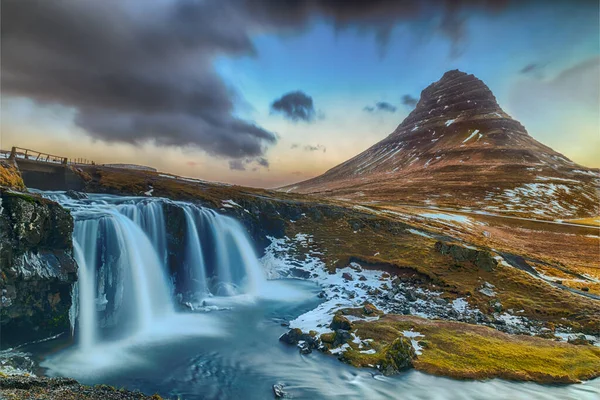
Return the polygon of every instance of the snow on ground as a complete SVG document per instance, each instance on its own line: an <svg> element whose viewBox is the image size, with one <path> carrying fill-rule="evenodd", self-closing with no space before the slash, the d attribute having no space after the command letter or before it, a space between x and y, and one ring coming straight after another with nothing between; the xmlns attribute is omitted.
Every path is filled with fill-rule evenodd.
<svg viewBox="0 0 600 400"><path fill-rule="evenodd" d="M451 125L453 123L454 123L456 119L450 119L446 121L445 124L447 127Z"/></svg>
<svg viewBox="0 0 600 400"><path fill-rule="evenodd" d="M222 206L228 208L232 208L237 207L241 208L241 205L230 199L226 200L223 200L222 202Z"/></svg>
<svg viewBox="0 0 600 400"><path fill-rule="evenodd" d="M417 287L408 282L395 280L387 272L367 269L355 261L331 274L319 257L322 253L315 251L313 247L317 248L311 235L298 233L294 237L270 238L271 242L261 260L268 279L293 278L306 279L318 283L322 290L319 296L325 300L315 308L290 321L290 328L298 328L304 332L315 331L319 334L331 332L329 326L336 312L341 309L362 307L367 302L372 304L385 313L416 315L423 318L453 320L471 323L482 323L508 333L519 333L536 334L541 328L540 324L518 315L511 310L486 317L479 309L470 307L466 297L447 300L442 297L443 292ZM418 332L404 332L405 336L410 337L416 350L421 350L416 339ZM491 298L495 296L494 286L485 282L482 287ZM345 316L351 321L360 320L378 320L378 316L361 317ZM500 255L495 258L503 265L510 266ZM365 343L353 333L354 340ZM336 352L346 351L342 349Z"/></svg>
<svg viewBox="0 0 600 400"><path fill-rule="evenodd" d="M452 306L457 312L462 313L468 308L468 304L467 301L463 298L457 298L452 302Z"/></svg>
<svg viewBox="0 0 600 400"><path fill-rule="evenodd" d="M422 353L422 347L418 344L418 340L415 339L418 338L422 338L425 336L418 332L410 331L403 331L402 333L403 335L411 340L411 343L417 355L421 355Z"/></svg>
<svg viewBox="0 0 600 400"><path fill-rule="evenodd" d="M490 194L485 200L493 200L503 205L504 209L498 211L512 211L531 212L540 215L552 215L559 214L562 216L571 216L576 214L579 209L575 201L569 201L573 191L576 190L577 194L592 199L586 191L579 190L581 185L575 186L570 180L562 179L565 183L552 183L548 181L557 179L558 178L542 177L538 176L537 179L543 181L539 183L528 183L512 189L507 189L498 194Z"/></svg>
<svg viewBox="0 0 600 400"><path fill-rule="evenodd" d="M593 342L594 346L600 347L600 338L599 336L587 335L579 333L575 333L564 331L560 331L558 330L553 334L557 337L561 339L561 341L575 340L581 337L585 337L585 339L590 341Z"/></svg>
<svg viewBox="0 0 600 400"><path fill-rule="evenodd" d="M413 234L421 236L428 238L433 238L433 237L424 232L418 230L412 229L407 229L407 231Z"/></svg>
<svg viewBox="0 0 600 400"><path fill-rule="evenodd" d="M466 143L467 142L477 134L479 133L479 130L477 129L473 131L470 136L465 139L462 143ZM481 134L480 137L478 138L481 138Z"/></svg>
<svg viewBox="0 0 600 400"><path fill-rule="evenodd" d="M580 184L581 182L577 180L564 178L554 177L538 176L537 175L536 180L541 181L554 181L571 182L575 183Z"/></svg>
<svg viewBox="0 0 600 400"><path fill-rule="evenodd" d="M424 213L419 216L440 221L446 221L457 222L465 224L472 224L472 220L468 217L460 215L453 214L439 213Z"/></svg>

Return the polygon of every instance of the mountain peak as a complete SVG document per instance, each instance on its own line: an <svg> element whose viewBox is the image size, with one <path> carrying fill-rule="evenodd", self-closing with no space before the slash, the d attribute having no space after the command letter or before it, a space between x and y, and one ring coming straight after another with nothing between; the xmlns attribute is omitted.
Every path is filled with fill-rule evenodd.
<svg viewBox="0 0 600 400"><path fill-rule="evenodd" d="M528 135L524 127L502 110L488 86L475 76L458 70L451 70L424 89L415 108L389 136L352 158L315 178L290 186L285 189L306 193L322 193L342 198L375 201L405 201L417 203L434 198L452 206L469 206L475 203L492 207L503 207L508 212L512 210L515 193L529 195L533 188L544 187L552 194L552 200L531 202L531 206L543 206L545 215L553 215L566 210L573 213L596 207L590 199L596 199L593 186L588 184L594 175ZM572 204L563 193L555 190L558 184L565 186L570 185L564 190L572 195L577 194L577 204Z"/></svg>
<svg viewBox="0 0 600 400"><path fill-rule="evenodd" d="M493 93L485 83L473 75L457 70L449 70L439 80L431 84L422 91L420 99L415 108L397 129L416 124L423 125L429 122L434 122L439 119L452 120L491 119L500 119L513 121L499 106ZM524 128L519 124L512 127L524 132Z"/></svg>

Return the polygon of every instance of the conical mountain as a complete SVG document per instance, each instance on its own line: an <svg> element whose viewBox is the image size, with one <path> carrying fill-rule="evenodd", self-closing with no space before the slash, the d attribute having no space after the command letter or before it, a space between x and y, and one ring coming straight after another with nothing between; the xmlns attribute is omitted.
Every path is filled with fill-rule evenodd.
<svg viewBox="0 0 600 400"><path fill-rule="evenodd" d="M532 138L521 124L503 111L489 88L476 77L454 69L445 73L439 81L435 82L422 91L420 99L415 108L392 134L363 152L315 178L282 188L286 191L316 194L353 201L418 204L435 204L439 206L464 207L541 218L571 218L598 215L600 177L597 169L590 169L576 164L564 156Z"/></svg>

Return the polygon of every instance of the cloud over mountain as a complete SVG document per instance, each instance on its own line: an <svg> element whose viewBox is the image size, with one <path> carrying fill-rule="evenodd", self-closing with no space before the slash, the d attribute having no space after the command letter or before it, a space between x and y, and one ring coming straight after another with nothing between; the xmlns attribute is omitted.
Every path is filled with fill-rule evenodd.
<svg viewBox="0 0 600 400"><path fill-rule="evenodd" d="M280 113L286 118L295 122L300 121L310 122L314 120L316 116L312 97L301 91L293 91L285 94L271 103L271 112Z"/></svg>
<svg viewBox="0 0 600 400"><path fill-rule="evenodd" d="M387 112L394 113L397 111L397 107L387 102L378 102L373 106L366 106L362 109L365 111L370 112L382 111Z"/></svg>

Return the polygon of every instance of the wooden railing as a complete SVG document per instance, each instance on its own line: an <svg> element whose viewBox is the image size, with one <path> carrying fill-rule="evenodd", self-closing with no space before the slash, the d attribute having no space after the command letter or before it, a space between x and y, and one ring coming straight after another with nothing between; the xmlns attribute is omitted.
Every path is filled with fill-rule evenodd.
<svg viewBox="0 0 600 400"><path fill-rule="evenodd" d="M23 159L51 163L66 165L69 164L73 164L75 165L80 164L95 165L94 161L89 160L82 158L78 158L70 159L66 157L59 156L37 151L35 150L16 147L12 147L9 155L8 153L8 159ZM4 154L8 152L3 151Z"/></svg>

